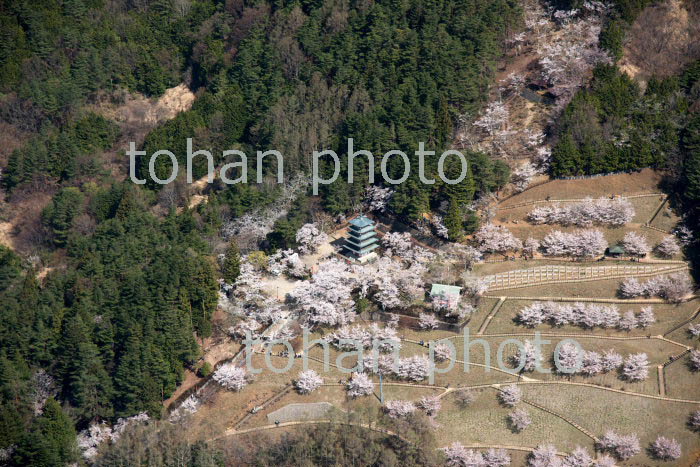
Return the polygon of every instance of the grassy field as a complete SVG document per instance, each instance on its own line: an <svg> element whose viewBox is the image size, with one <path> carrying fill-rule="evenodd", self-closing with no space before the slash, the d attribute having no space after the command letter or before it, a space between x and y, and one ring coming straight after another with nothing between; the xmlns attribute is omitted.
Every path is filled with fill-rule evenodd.
<svg viewBox="0 0 700 467"><path fill-rule="evenodd" d="M559 418L541 410L521 404L521 407L528 411L533 423L521 433L515 433L508 427L507 416L513 409L502 407L497 400L497 390L490 388L474 391L475 401L464 409L457 404L454 395L450 394L443 399L443 406L435 420L439 426L437 436L445 446L453 442L468 440L475 443L509 445L513 446L532 447L552 441L552 434L556 434L556 444L559 450L570 450L579 445L592 449L592 440L575 428Z"/></svg>
<svg viewBox="0 0 700 467"><path fill-rule="evenodd" d="M543 200L549 197L553 199L562 199L609 196L613 194L620 195L626 195L662 192L658 186L661 181L661 174L650 169L646 169L636 173L616 175L583 180L555 180L529 189L504 201L503 206L513 205L524 202L535 200Z"/></svg>
<svg viewBox="0 0 700 467"><path fill-rule="evenodd" d="M517 323L515 319L519 311L535 302L528 300L506 300L489 324L484 333L493 334L512 332L530 332L539 331L543 333L556 333L567 334L571 333L604 336L616 336L620 337L635 336L660 335L691 316L700 305L700 301L696 300L676 305L670 304L655 304L651 305L658 321L645 329L634 329L630 331L622 331L615 329L596 328L592 329L585 329L581 327L569 325L558 327L545 323L534 328L528 328ZM621 315L628 311L637 312L645 305L637 304L616 304ZM480 324L471 327L475 333Z"/></svg>
<svg viewBox="0 0 700 467"><path fill-rule="evenodd" d="M609 429L614 429L621 433L636 433L640 438L643 449L660 434L677 439L684 447L683 452L684 456L675 463L665 463L665 465L688 466L700 453L700 447L698 443L698 435L688 430L685 425L689 413L700 408L700 404L689 404L663 401L620 394L595 388L571 386L563 390L560 386L538 385L522 385L523 393L525 398L557 412L566 413L569 418L599 436ZM650 465L644 451L629 461L624 465Z"/></svg>

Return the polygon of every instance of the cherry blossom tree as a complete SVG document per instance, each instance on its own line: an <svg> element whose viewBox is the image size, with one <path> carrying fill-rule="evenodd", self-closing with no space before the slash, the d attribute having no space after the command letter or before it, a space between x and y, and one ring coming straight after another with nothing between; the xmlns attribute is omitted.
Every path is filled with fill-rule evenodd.
<svg viewBox="0 0 700 467"><path fill-rule="evenodd" d="M519 310L516 316L517 321L522 324L529 327L535 327L541 324L547 320L547 315L545 314L542 302L536 302Z"/></svg>
<svg viewBox="0 0 700 467"><path fill-rule="evenodd" d="M638 353L634 354L628 355L623 365L622 372L625 378L632 382L647 380L649 369L649 361L646 353Z"/></svg>
<svg viewBox="0 0 700 467"><path fill-rule="evenodd" d="M375 347L381 352L385 353L400 349L401 342L398 336L396 328L390 326L380 327L375 322L367 328L360 326L344 326L332 333L328 334L325 340L331 343L338 348L345 351L349 350L373 348Z"/></svg>
<svg viewBox="0 0 700 467"><path fill-rule="evenodd" d="M437 362L443 362L448 360L452 357L451 348L447 344L443 343L439 343L434 346L434 360Z"/></svg>
<svg viewBox="0 0 700 467"><path fill-rule="evenodd" d="M669 235L664 238L655 248L658 254L663 257L670 258L680 253L681 248L678 242L674 237Z"/></svg>
<svg viewBox="0 0 700 467"><path fill-rule="evenodd" d="M561 108L569 102L578 88L583 85L584 80L589 70L599 63L610 63L611 61L607 54L599 48L598 44L601 27L601 15L579 16L579 10L573 10L567 11L559 10L554 13L557 26L555 34L548 35L549 40L542 40L538 43L537 48L543 79L549 82L551 92L558 97L558 103Z"/></svg>
<svg viewBox="0 0 700 467"><path fill-rule="evenodd" d="M47 400L55 395L57 391L55 381L45 370L39 368L32 376L32 390L31 399L35 417L36 416L42 415L44 406Z"/></svg>
<svg viewBox="0 0 700 467"><path fill-rule="evenodd" d="M561 461L557 455L557 449L552 445L539 445L531 453L528 457L528 467L561 467Z"/></svg>
<svg viewBox="0 0 700 467"><path fill-rule="evenodd" d="M400 257L404 259L413 259L414 253L413 254L414 246L411 240L411 235L407 232L402 233L396 232L391 232L384 235L381 240L382 245L385 249L390 250L392 254Z"/></svg>
<svg viewBox="0 0 700 467"><path fill-rule="evenodd" d="M475 264L483 261L483 254L477 249L471 246L458 243L453 243L448 247L450 254L464 264L465 270L471 270Z"/></svg>
<svg viewBox="0 0 700 467"><path fill-rule="evenodd" d="M617 369L623 365L623 357L612 349L609 349L602 354L601 359L601 368L603 372L608 372L613 371Z"/></svg>
<svg viewBox="0 0 700 467"><path fill-rule="evenodd" d="M265 207L224 222L221 231L222 236L226 241L234 237L241 251L246 252L258 249L260 244L273 229L274 223L279 219L286 216L295 199L306 189L310 182L310 178L302 173L280 185L282 189L275 202Z"/></svg>
<svg viewBox="0 0 700 467"><path fill-rule="evenodd" d="M445 464L448 467L480 467L484 465L484 462L482 454L476 451L467 449L459 442L455 442L449 446L442 449L444 453L446 461Z"/></svg>
<svg viewBox="0 0 700 467"><path fill-rule="evenodd" d="M168 419L171 423L176 423L181 421L185 419L190 415L197 412L202 403L202 401L196 394L192 394L186 398L180 405L170 412L170 415Z"/></svg>
<svg viewBox="0 0 700 467"><path fill-rule="evenodd" d="M645 294L645 286L639 282L639 280L633 277L629 277L622 281L619 289L620 295L624 298L635 298Z"/></svg>
<svg viewBox="0 0 700 467"><path fill-rule="evenodd" d="M244 339L249 336L252 338L256 338L258 335L258 331L261 327L261 323L254 319L246 319L229 328L229 333L232 334L235 338Z"/></svg>
<svg viewBox="0 0 700 467"><path fill-rule="evenodd" d="M629 232L625 234L621 243L626 253L634 256L641 257L645 256L649 253L650 249L648 242L645 236L638 234L634 232Z"/></svg>
<svg viewBox="0 0 700 467"><path fill-rule="evenodd" d="M613 454L620 460L627 460L640 452L641 450L639 439L636 434L621 435L614 431L608 430L599 440L597 445L600 450L609 452Z"/></svg>
<svg viewBox="0 0 700 467"><path fill-rule="evenodd" d="M572 324L576 324L580 321L579 317L575 312L575 307L571 305L560 303L556 304L552 302L547 302L543 303L545 315L553 326L562 326ZM578 309L577 305L576 309Z"/></svg>
<svg viewBox="0 0 700 467"><path fill-rule="evenodd" d="M443 217L436 214L430 219L430 223L434 230L436 235L441 238L448 240L449 238L448 228L445 226Z"/></svg>
<svg viewBox="0 0 700 467"><path fill-rule="evenodd" d="M419 318L418 325L420 329L425 330L431 330L435 329L439 326L439 322L435 315L430 313L420 313Z"/></svg>
<svg viewBox="0 0 700 467"><path fill-rule="evenodd" d="M523 89L526 83L526 79L524 75L519 73L513 73L509 74L506 78L507 79L500 81L507 86L503 90L508 92L512 95L516 95L520 93ZM519 48L519 44L525 40L525 33L520 33L513 36L512 41Z"/></svg>
<svg viewBox="0 0 700 467"><path fill-rule="evenodd" d="M646 306L641 308L640 312L636 315L637 321L637 327L644 329L650 326L656 322L656 319L653 310L653 306Z"/></svg>
<svg viewBox="0 0 700 467"><path fill-rule="evenodd" d="M692 283L687 274L681 273L677 273L666 276L659 276L653 277L642 284L636 278L626 278L620 285L619 292L622 297L627 298L632 298L640 296L659 296L672 303L678 303L684 300L686 296L692 293L693 289Z"/></svg>
<svg viewBox="0 0 700 467"><path fill-rule="evenodd" d="M457 402L460 406L465 407L469 406L475 399L473 393L468 389L460 389L456 392L455 397Z"/></svg>
<svg viewBox="0 0 700 467"><path fill-rule="evenodd" d="M677 237L681 245L686 246L690 245L694 240L694 235L692 230L684 225L677 228L674 232Z"/></svg>
<svg viewBox="0 0 700 467"><path fill-rule="evenodd" d="M512 177L512 182L515 186L517 192L521 192L525 190L530 184L532 180L538 173L536 166L531 162L527 162L514 171Z"/></svg>
<svg viewBox="0 0 700 467"><path fill-rule="evenodd" d="M511 426L514 431L519 432L523 431L526 428L532 423L532 421L528 412L522 409L517 409L508 415L508 419Z"/></svg>
<svg viewBox="0 0 700 467"><path fill-rule="evenodd" d="M473 125L491 136L496 136L499 132L504 130L509 117L509 112L507 107L503 102L493 101L487 107L484 111L481 117L474 121Z"/></svg>
<svg viewBox="0 0 700 467"><path fill-rule="evenodd" d="M636 213L631 203L623 198L610 199L602 198L595 200L588 198L581 202L575 203L569 203L565 205L555 204L535 207L528 215L528 220L534 224L558 224L566 226L590 227L594 225L601 225L619 227L630 222Z"/></svg>
<svg viewBox="0 0 700 467"><path fill-rule="evenodd" d="M288 276L300 279L307 276L308 272L304 264L299 257L299 253L294 252L294 250L277 250L276 254L271 255L268 261L268 271L274 276L279 276L286 273Z"/></svg>
<svg viewBox="0 0 700 467"><path fill-rule="evenodd" d="M406 266L399 261L395 261L388 257L381 257L372 264L361 269L361 281L374 290L372 299L378 302L384 309L401 308L406 308L424 296L424 277L427 271L423 264L416 262L411 263Z"/></svg>
<svg viewBox="0 0 700 467"><path fill-rule="evenodd" d="M388 416L392 418L401 418L406 417L416 411L416 407L413 402L404 400L390 400L385 403L384 409Z"/></svg>
<svg viewBox="0 0 700 467"><path fill-rule="evenodd" d="M317 372L311 369L300 372L297 378L294 382L294 386L300 394L308 394L314 391L320 387L323 383L323 378L319 376Z"/></svg>
<svg viewBox="0 0 700 467"><path fill-rule="evenodd" d="M352 378L346 383L348 396L352 398L369 395L373 392L374 386L369 376L363 373L353 373Z"/></svg>
<svg viewBox="0 0 700 467"><path fill-rule="evenodd" d="M511 233L507 228L489 223L484 225L473 235L480 251L488 253L504 253L510 251L516 251L522 249L522 242Z"/></svg>
<svg viewBox="0 0 700 467"><path fill-rule="evenodd" d="M674 439L660 436L651 444L650 448L653 454L657 459L664 460L675 460L681 457L682 452L680 443Z"/></svg>
<svg viewBox="0 0 700 467"><path fill-rule="evenodd" d="M288 294L291 304L302 312L302 322L309 328L319 325L326 326L341 326L353 321L355 316L352 295L355 282L351 275L347 265L336 259L333 259L319 264L317 273L313 275L310 281L301 281L298 286Z"/></svg>
<svg viewBox="0 0 700 467"><path fill-rule="evenodd" d="M505 467L511 464L511 460L510 456L505 449L496 449L492 448L485 452L482 453L485 465L485 467Z"/></svg>
<svg viewBox="0 0 700 467"><path fill-rule="evenodd" d="M470 316L476 311L476 308L470 303L463 299L459 302L452 308L447 308L445 311L445 317L452 317L460 321L461 321Z"/></svg>
<svg viewBox="0 0 700 467"><path fill-rule="evenodd" d="M540 247L540 242L532 237L528 237L525 242L523 248L523 252L527 254L531 259L536 254Z"/></svg>
<svg viewBox="0 0 700 467"><path fill-rule="evenodd" d="M563 466L570 467L591 467L593 464L593 460L587 449L578 445L569 455L564 458L563 462Z"/></svg>
<svg viewBox="0 0 700 467"><path fill-rule="evenodd" d="M608 245L602 232L596 229L585 229L572 232L552 231L541 241L541 248L545 256L569 256L578 258L599 256L604 252Z"/></svg>
<svg viewBox="0 0 700 467"><path fill-rule="evenodd" d="M498 394L499 401L504 405L508 407L513 407L521 401L522 397L522 392L520 388L516 385L509 385L501 388Z"/></svg>
<svg viewBox="0 0 700 467"><path fill-rule="evenodd" d="M89 461L93 459L97 456L99 446L106 441L111 441L112 430L106 423L102 422L103 423L93 423L86 429L80 432L77 437L77 443L78 447L81 451L83 458Z"/></svg>
<svg viewBox="0 0 700 467"><path fill-rule="evenodd" d="M418 407L425 411L428 416L433 416L437 414L441 407L441 399L436 396L425 396L420 399L418 403Z"/></svg>
<svg viewBox="0 0 700 467"><path fill-rule="evenodd" d="M117 442L125 430L129 427L147 422L150 418L147 413L143 412L132 416L124 418L119 418L113 427L109 427L105 422L94 422L86 429L80 432L77 437L77 443L82 452L83 457L89 461L97 456L99 446L105 442Z"/></svg>
<svg viewBox="0 0 700 467"><path fill-rule="evenodd" d="M365 355L363 359L363 371L369 372L374 374L387 376L395 374L398 366L398 362L393 355L380 355L375 359L373 353L369 355Z"/></svg>
<svg viewBox="0 0 700 467"><path fill-rule="evenodd" d="M254 265L247 261L245 256L241 265L240 273L234 285L234 296L241 299L247 303L252 303L262 301L264 297L262 290L262 278Z"/></svg>
<svg viewBox="0 0 700 467"><path fill-rule="evenodd" d="M296 232L296 241L299 246L298 247L299 252L306 255L315 253L320 245L329 240L328 237L324 232L320 230L316 224L312 223L306 223Z"/></svg>
<svg viewBox="0 0 700 467"><path fill-rule="evenodd" d="M535 327L545 322L549 322L553 326L575 325L590 329L597 327L612 328L620 324L620 316L618 308L614 305L607 306L594 303L576 303L572 305L560 303L556 303L551 302L535 302L523 308L516 313L516 319L519 323L529 327ZM632 326L637 326L637 318L632 314L633 322Z"/></svg>
<svg viewBox="0 0 700 467"><path fill-rule="evenodd" d="M593 376L598 374L603 371L601 354L593 351L584 351L582 358L582 365L580 371L583 375L588 376Z"/></svg>
<svg viewBox="0 0 700 467"><path fill-rule="evenodd" d="M239 391L248 385L250 378L245 369L237 366L233 363L227 363L217 369L211 377L224 388L235 391Z"/></svg>
<svg viewBox="0 0 700 467"><path fill-rule="evenodd" d="M618 327L620 330L629 331L637 327L637 319L633 311L626 311L623 315L618 324Z"/></svg>
<svg viewBox="0 0 700 467"><path fill-rule="evenodd" d="M694 371L700 371L700 350L691 350L689 356L689 364L690 368Z"/></svg>
<svg viewBox="0 0 700 467"><path fill-rule="evenodd" d="M537 168L540 173L546 173L549 171L551 164L552 152L551 148L547 146L543 146L536 149L534 155L532 159Z"/></svg>
<svg viewBox="0 0 700 467"><path fill-rule="evenodd" d="M382 188L375 185L367 186L363 203L364 208L369 212L385 212L388 208L388 204L394 192L391 188Z"/></svg>
<svg viewBox="0 0 700 467"><path fill-rule="evenodd" d="M663 281L657 295L672 303L679 303L687 296L693 292L692 282L686 273L678 273L663 277Z"/></svg>
<svg viewBox="0 0 700 467"><path fill-rule="evenodd" d="M526 372L531 372L535 370L538 365L542 360L540 349L536 348L530 340L525 340L522 346L512 358L512 363L517 367L522 367L521 371Z"/></svg>
<svg viewBox="0 0 700 467"><path fill-rule="evenodd" d="M425 355L416 355L414 356L400 359L397 366L396 375L398 378L415 382L421 381L427 378L430 366L428 359Z"/></svg>
<svg viewBox="0 0 700 467"><path fill-rule="evenodd" d="M562 373L570 374L579 371L582 366L583 354L576 345L570 342L567 342L559 347L558 351L555 351L555 363L558 362L557 369Z"/></svg>
<svg viewBox="0 0 700 467"><path fill-rule="evenodd" d="M700 336L700 324L692 324L688 326L688 332L691 336L696 337Z"/></svg>
<svg viewBox="0 0 700 467"><path fill-rule="evenodd" d="M491 282L488 278L482 277L473 276L465 273L462 277L464 284L464 291L463 293L465 297L477 297L483 295L489 288Z"/></svg>

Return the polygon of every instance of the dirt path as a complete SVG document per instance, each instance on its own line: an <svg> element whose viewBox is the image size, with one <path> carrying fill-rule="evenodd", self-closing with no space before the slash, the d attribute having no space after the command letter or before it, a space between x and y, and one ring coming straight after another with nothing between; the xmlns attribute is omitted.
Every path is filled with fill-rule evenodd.
<svg viewBox="0 0 700 467"><path fill-rule="evenodd" d="M238 430L231 429L226 431L223 435L207 440L212 441L233 435L237 435L278 428L293 426L323 424L339 424L359 427L398 438L407 443L411 443L407 439L396 433L386 429L373 426L366 424L350 422L340 422L327 419L318 420L297 421L266 425L250 428Z"/></svg>
<svg viewBox="0 0 700 467"><path fill-rule="evenodd" d="M493 308L480 327L477 333L478 335L482 335L492 320L505 302L507 297L500 297L498 302Z"/></svg>
<svg viewBox="0 0 700 467"><path fill-rule="evenodd" d="M539 301L584 302L606 303L625 304L668 304L668 302L660 298L636 299L618 299L608 298L586 297L562 297L540 296L507 296L505 300L516 300ZM694 300L698 298L698 295L692 295L685 298L682 302L686 302ZM484 295L483 298L500 298L500 296L488 295Z"/></svg>

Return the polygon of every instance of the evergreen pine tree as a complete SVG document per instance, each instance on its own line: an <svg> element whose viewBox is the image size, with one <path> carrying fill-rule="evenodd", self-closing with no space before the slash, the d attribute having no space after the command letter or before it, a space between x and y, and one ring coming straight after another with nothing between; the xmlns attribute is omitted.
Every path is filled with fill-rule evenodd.
<svg viewBox="0 0 700 467"><path fill-rule="evenodd" d="M240 251L234 238L230 242L226 251L224 261L222 267L222 273L224 281L229 284L233 284L240 274Z"/></svg>

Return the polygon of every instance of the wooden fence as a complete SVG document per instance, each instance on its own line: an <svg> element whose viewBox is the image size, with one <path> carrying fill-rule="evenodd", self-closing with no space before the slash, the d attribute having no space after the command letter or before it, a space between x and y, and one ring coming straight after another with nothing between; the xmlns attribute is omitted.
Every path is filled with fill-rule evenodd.
<svg viewBox="0 0 700 467"><path fill-rule="evenodd" d="M639 277L677 272L687 270L687 265L680 266L675 264L663 266L655 265L617 265L582 267L558 265L550 265L528 269L508 271L484 277L489 283L489 291L556 283L578 282L619 278L635 276Z"/></svg>

